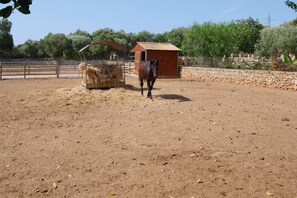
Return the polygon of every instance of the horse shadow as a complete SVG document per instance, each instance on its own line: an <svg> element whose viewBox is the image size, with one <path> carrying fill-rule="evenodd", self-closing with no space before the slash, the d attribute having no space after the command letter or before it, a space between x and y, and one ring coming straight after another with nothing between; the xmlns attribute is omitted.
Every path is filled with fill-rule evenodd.
<svg viewBox="0 0 297 198"><path fill-rule="evenodd" d="M139 87L135 87L134 85L126 84L122 86L122 88L133 91L140 92L141 92L141 88ZM159 88L155 88L154 86L153 90L161 90ZM146 91L147 91L147 87L144 87L143 90Z"/></svg>
<svg viewBox="0 0 297 198"><path fill-rule="evenodd" d="M161 98L167 100L177 100L179 102L184 102L193 101L189 98L185 97L181 95L175 94L161 94L157 95L152 96L156 98ZM140 93L141 89L140 87L137 87L133 85L127 84L123 85L122 87L125 89L133 91L138 92ZM155 88L155 87L152 89L156 90L160 90L160 88ZM144 88L144 90L147 90L147 88Z"/></svg>
<svg viewBox="0 0 297 198"><path fill-rule="evenodd" d="M156 95L156 97L159 97L166 100L177 100L179 102L186 102L193 101L189 98L185 97L181 95L175 94L159 94L161 95Z"/></svg>

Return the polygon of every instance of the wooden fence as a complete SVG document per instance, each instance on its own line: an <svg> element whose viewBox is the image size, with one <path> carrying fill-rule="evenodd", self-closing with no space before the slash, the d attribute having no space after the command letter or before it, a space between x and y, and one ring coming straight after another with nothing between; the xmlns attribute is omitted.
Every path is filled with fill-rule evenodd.
<svg viewBox="0 0 297 198"><path fill-rule="evenodd" d="M57 77L55 78L64 77L70 77L77 78L82 77L78 68L80 61L69 61L47 60L32 60L28 61L20 60L9 60L7 61L0 61L0 80L4 79L13 78L40 78ZM116 61L120 64L124 64L127 72L129 71L129 67L131 67L131 63L126 61ZM92 64L103 64L109 61L105 60L96 60L94 61L87 61L87 63Z"/></svg>

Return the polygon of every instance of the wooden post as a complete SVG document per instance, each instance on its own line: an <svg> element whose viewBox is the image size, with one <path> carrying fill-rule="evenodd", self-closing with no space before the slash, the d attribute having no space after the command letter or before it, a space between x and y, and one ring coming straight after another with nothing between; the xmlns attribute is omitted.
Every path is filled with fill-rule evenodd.
<svg viewBox="0 0 297 198"><path fill-rule="evenodd" d="M25 62L24 65L24 79L26 79L26 68L27 62Z"/></svg>
<svg viewBox="0 0 297 198"><path fill-rule="evenodd" d="M60 70L61 62L59 59L56 63L56 72L57 78L59 78Z"/></svg>
<svg viewBox="0 0 297 198"><path fill-rule="evenodd" d="M2 80L2 62L0 60L0 80Z"/></svg>

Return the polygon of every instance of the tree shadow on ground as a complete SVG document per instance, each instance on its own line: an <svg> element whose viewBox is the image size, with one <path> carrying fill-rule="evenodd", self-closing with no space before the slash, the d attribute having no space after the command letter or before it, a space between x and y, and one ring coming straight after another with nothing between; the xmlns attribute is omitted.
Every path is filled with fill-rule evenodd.
<svg viewBox="0 0 297 198"><path fill-rule="evenodd" d="M179 102L185 102L192 101L192 100L188 98L181 95L175 94L163 94L155 96L158 97L168 100L177 100Z"/></svg>

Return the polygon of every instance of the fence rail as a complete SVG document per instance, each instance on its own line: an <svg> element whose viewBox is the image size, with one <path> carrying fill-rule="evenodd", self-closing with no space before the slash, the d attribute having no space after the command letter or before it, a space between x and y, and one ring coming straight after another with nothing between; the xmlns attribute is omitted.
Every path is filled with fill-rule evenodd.
<svg viewBox="0 0 297 198"><path fill-rule="evenodd" d="M56 78L63 77L72 77L77 78L81 77L81 75L78 66L81 61L68 61L46 60L32 60L28 61L20 60L9 60L7 61L0 61L0 80L10 78L29 78L58 77ZM111 62L108 60L96 60L92 61L85 61L89 64L105 64ZM120 65L125 65L125 68L127 68L126 72L129 72L128 68L131 67L131 62L127 61L116 61Z"/></svg>

